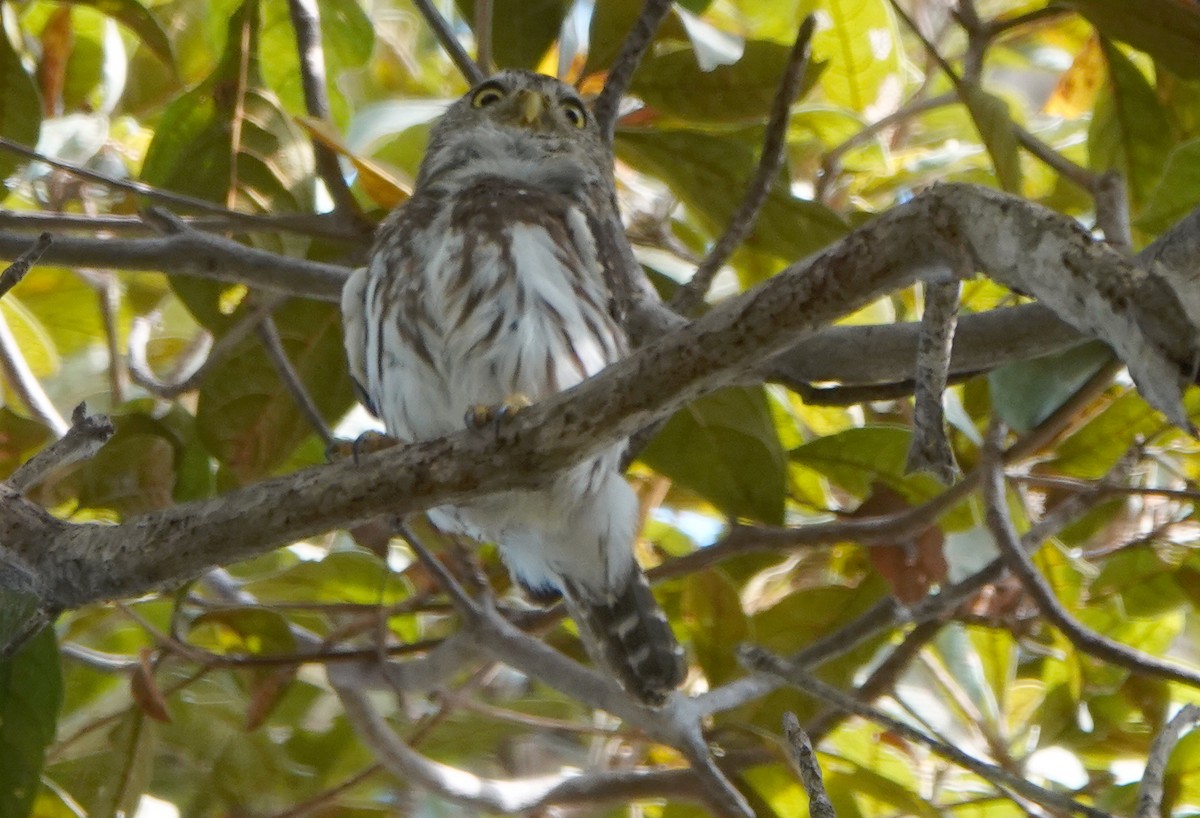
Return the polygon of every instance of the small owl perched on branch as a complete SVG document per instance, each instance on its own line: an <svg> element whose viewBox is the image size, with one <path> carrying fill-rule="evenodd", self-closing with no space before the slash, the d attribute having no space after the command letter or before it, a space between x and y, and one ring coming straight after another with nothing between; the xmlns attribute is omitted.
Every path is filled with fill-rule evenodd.
<svg viewBox="0 0 1200 818"><path fill-rule="evenodd" d="M412 197L381 224L369 265L352 276L344 289L342 304L350 369L368 404L394 437L413 442L462 430L465 420L553 395L593 375L626 353L626 339L614 313L611 271L618 263L603 225L617 224L611 155L576 92L556 79L525 71L504 71L478 85L450 107L433 129ZM430 518L442 529L497 543L515 581L537 600L563 595L592 653L615 673L625 688L646 703L660 705L684 677L683 655L632 554L638 511L636 496L620 472L621 443L561 474L546 489L513 491L431 511Z"/></svg>

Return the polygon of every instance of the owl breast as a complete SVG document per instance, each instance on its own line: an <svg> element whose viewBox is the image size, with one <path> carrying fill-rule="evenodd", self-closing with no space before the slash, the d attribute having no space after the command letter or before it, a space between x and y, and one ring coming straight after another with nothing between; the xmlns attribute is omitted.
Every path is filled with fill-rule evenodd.
<svg viewBox="0 0 1200 818"><path fill-rule="evenodd" d="M575 385L623 356L623 338L610 314L596 244L586 217L570 196L496 176L481 176L451 191L427 191L424 201L407 204L405 252L377 252L373 263L389 265L388 274L371 276L376 292L367 295L380 308L379 338L368 338L369 392L386 397L379 404L390 433L408 439L430 438L462 429L464 416L473 405L496 405L518 392L536 401Z"/></svg>

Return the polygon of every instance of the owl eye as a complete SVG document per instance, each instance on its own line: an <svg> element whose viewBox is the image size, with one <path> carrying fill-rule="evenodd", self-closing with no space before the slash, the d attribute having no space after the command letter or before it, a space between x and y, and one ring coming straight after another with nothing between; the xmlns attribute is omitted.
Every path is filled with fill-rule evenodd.
<svg viewBox="0 0 1200 818"><path fill-rule="evenodd" d="M504 90L496 84L489 84L483 86L476 91L472 97L471 104L473 108L483 108L498 102L504 98L505 94Z"/></svg>
<svg viewBox="0 0 1200 818"><path fill-rule="evenodd" d="M565 100L561 103L561 107L566 118L575 128L581 129L586 126L587 118L587 114L581 103L574 100Z"/></svg>

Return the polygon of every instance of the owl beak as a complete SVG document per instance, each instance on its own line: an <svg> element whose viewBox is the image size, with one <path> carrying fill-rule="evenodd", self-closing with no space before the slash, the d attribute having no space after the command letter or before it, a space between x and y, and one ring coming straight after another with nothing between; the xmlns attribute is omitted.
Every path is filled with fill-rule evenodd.
<svg viewBox="0 0 1200 818"><path fill-rule="evenodd" d="M539 122L546 107L546 101L543 95L529 89L522 89L518 94L517 104L519 122L526 126L533 126Z"/></svg>

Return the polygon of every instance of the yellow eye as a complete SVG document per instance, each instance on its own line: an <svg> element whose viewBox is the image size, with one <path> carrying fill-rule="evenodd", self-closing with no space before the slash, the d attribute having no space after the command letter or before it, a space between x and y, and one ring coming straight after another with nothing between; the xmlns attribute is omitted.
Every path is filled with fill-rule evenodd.
<svg viewBox="0 0 1200 818"><path fill-rule="evenodd" d="M503 88L494 84L488 84L479 88L472 97L471 104L473 108L482 108L493 104L503 99L505 95Z"/></svg>
<svg viewBox="0 0 1200 818"><path fill-rule="evenodd" d="M580 129L585 127L587 120L587 114L581 103L574 100L564 100L561 105L564 115L567 119L575 128Z"/></svg>

